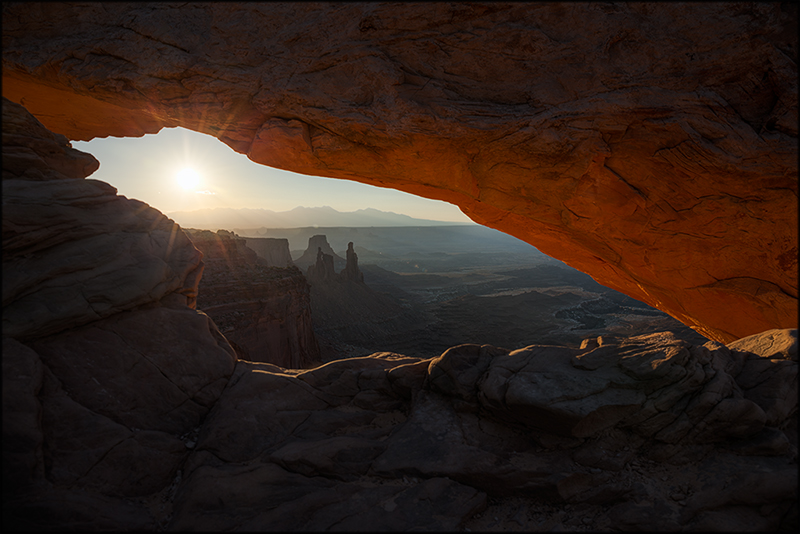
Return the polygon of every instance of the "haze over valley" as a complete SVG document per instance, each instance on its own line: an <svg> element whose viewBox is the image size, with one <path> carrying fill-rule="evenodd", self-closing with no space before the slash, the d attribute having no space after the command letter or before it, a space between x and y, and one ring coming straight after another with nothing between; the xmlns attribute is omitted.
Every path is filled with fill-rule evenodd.
<svg viewBox="0 0 800 534"><path fill-rule="evenodd" d="M311 306L314 330L321 349L322 362L387 350L428 359L455 345L466 343L490 344L515 349L534 344L579 346L583 339L600 336L628 336L670 330L683 339L703 343L707 339L660 311L597 283L588 276L538 251L535 247L499 231L477 225L367 227L371 210L363 210L362 225L346 227L309 226L301 228L233 228L235 234L245 239L248 246L258 251L257 243L264 240L287 240L293 264L306 274L311 286ZM322 282L307 275L317 261L318 249L331 256L335 273L345 270L348 244L352 243L364 285ZM357 214L346 214L348 221L360 221Z"/></svg>
<svg viewBox="0 0 800 534"><path fill-rule="evenodd" d="M330 227L411 226L465 225L470 223L413 218L407 215L383 211L372 208L361 209L350 212L341 212L329 206L317 207L304 207L300 206L290 210L281 212L265 209L243 208L208 208L189 211L180 211L166 214L184 227L214 230L220 229L265 227L269 228Z"/></svg>

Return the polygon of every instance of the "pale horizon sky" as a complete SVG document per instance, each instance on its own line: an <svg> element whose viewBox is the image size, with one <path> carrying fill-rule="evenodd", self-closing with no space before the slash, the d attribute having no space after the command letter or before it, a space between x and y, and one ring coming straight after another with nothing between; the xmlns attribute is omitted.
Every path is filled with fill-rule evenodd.
<svg viewBox="0 0 800 534"><path fill-rule="evenodd" d="M404 214L414 218L473 223L457 206L445 202L427 199L392 189L371 186L347 180L308 176L256 164L213 137L181 128L164 128L157 134L149 134L139 138L97 138L88 142L72 141L73 148L92 154L100 163L100 168L88 178L107 182L118 189L118 194L143 201L166 214L205 208L260 208L280 212L299 207L316 207L329 206L343 213L368 208ZM195 171L181 173L185 168Z"/></svg>

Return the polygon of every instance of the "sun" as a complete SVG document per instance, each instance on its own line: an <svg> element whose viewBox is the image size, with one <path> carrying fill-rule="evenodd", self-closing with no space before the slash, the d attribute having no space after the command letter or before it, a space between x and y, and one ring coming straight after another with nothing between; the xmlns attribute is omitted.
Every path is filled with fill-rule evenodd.
<svg viewBox="0 0 800 534"><path fill-rule="evenodd" d="M200 182L200 176L194 169L186 167L180 170L176 175L177 182L184 190L191 191L195 191Z"/></svg>

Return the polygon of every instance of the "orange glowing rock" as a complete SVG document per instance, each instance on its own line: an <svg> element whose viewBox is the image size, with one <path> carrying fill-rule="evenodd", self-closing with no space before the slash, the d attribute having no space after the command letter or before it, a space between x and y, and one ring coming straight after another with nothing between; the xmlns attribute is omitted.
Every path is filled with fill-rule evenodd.
<svg viewBox="0 0 800 534"><path fill-rule="evenodd" d="M103 136L139 136L177 125L213 135L256 162L301 173L354 180L455 203L475 221L516 236L615 289L657 307L715 340L727 342L769 329L797 327L797 11L788 4L598 4L255 4L149 5L116 3L81 6L57 4L3 6L3 95L23 105L51 130L78 141Z"/></svg>

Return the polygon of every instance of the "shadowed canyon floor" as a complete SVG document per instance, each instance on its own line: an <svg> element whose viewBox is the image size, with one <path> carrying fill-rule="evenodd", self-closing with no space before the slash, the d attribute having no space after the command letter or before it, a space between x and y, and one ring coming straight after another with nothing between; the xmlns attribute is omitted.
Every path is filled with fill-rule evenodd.
<svg viewBox="0 0 800 534"><path fill-rule="evenodd" d="M307 269L320 244L331 254L336 254L327 240L327 235L339 251L347 241L354 242L365 284L310 283L314 329L323 352L322 361L388 350L426 359L460 343L488 343L513 349L536 343L579 346L584 338L610 335L629 336L668 330L691 343L702 344L709 340L660 311L594 282L590 277L540 253L530 245L490 229L474 226L416 228L319 228L236 230L248 236L256 235L287 239L292 247L309 238L307 250L293 250L296 264ZM333 258L336 272L344 268L344 250Z"/></svg>

